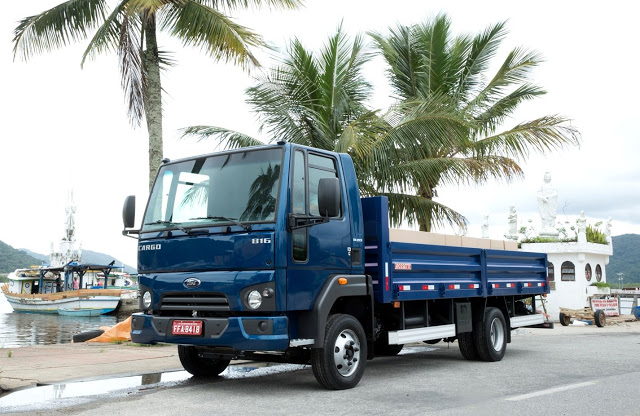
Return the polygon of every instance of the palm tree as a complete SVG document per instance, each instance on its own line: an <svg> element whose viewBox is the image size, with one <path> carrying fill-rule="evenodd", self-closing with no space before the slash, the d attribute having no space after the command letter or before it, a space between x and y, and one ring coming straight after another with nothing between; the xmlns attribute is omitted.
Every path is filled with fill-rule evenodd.
<svg viewBox="0 0 640 416"><path fill-rule="evenodd" d="M429 231L434 226L448 222L464 227L464 217L443 217L433 210L416 209L427 200L437 197L437 187L449 184L482 184L491 179L510 180L524 176L518 161L526 160L530 152L547 153L569 145L579 145L579 134L563 116L547 115L530 121L522 122L507 130L500 129L521 103L546 94L542 88L531 83L531 72L542 60L538 53L519 48L512 49L496 72L491 75L488 70L506 33L505 22L493 25L476 35L452 36L450 19L443 13L426 23L409 26L398 25L385 35L377 33L371 34L380 53L386 61L388 78L399 104L395 107L391 134L409 134L414 136L415 146L398 149L405 166L404 177L396 178L404 187L415 191L415 196L397 194L392 198L403 200L405 207L399 218L416 219L421 230ZM424 116L450 118L449 131L444 135L434 134L424 127Z"/></svg>
<svg viewBox="0 0 640 416"><path fill-rule="evenodd" d="M300 6L303 0L118 0L113 10L109 12L106 0L69 0L39 14L27 17L20 21L14 32L14 56L27 60L35 54L50 51L74 42L86 39L90 32L95 32L82 58L81 67L87 59L105 52L117 52L122 76L121 84L126 96L130 121L136 128L145 118L149 135L149 183L151 187L155 173L160 165L163 151L162 124L162 102L161 69L172 65L165 52L159 50L157 36L160 31L166 32L182 41L185 46L194 46L201 49L215 59L236 64L245 69L259 64L250 48L266 46L261 37L247 28L234 22L224 12L231 12L241 8L265 6L277 8L294 8Z"/></svg>
<svg viewBox="0 0 640 416"><path fill-rule="evenodd" d="M349 153L352 157L358 176L362 195L375 195L379 193L377 184L381 175L392 181L398 164L388 159L395 151L393 147L404 139L408 147L414 139L407 136L383 134L391 128L388 121L366 105L373 87L363 78L362 67L371 57L360 35L350 40L340 26L334 35L330 36L324 47L316 54L308 50L296 38L292 41L277 67L268 74L258 77L254 86L247 90L248 99L261 123L261 130L266 132L271 142L285 139L290 142L333 151ZM194 136L200 139L216 138L230 148L264 144L260 141L247 135L221 127L203 126L193 126L183 130L183 136Z"/></svg>

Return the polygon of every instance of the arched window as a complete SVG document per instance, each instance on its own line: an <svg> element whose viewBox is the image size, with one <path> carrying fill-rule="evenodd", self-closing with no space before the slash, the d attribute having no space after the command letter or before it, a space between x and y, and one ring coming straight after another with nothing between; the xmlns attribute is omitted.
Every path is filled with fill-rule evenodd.
<svg viewBox="0 0 640 416"><path fill-rule="evenodd" d="M591 281L592 275L592 270L590 264L587 263L585 267L585 277L587 281Z"/></svg>
<svg viewBox="0 0 640 416"><path fill-rule="evenodd" d="M602 278L602 270L600 265L598 264L596 267L595 271L596 273L596 280L599 282L601 282Z"/></svg>
<svg viewBox="0 0 640 416"><path fill-rule="evenodd" d="M553 263L549 262L548 265L548 278L550 282L553 281L554 281L555 277L554 271L554 267Z"/></svg>
<svg viewBox="0 0 640 416"><path fill-rule="evenodd" d="M568 261L566 261L562 263L561 270L561 280L564 281L575 281L575 267L573 263Z"/></svg>

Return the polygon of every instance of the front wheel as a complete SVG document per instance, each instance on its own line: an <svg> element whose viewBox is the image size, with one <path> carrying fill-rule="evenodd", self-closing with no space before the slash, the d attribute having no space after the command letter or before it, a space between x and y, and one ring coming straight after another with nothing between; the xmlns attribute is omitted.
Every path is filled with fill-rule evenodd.
<svg viewBox="0 0 640 416"><path fill-rule="evenodd" d="M490 307L485 310L484 318L476 330L474 330L476 349L481 360L491 362L500 361L505 354L507 341L506 322L502 313L499 308Z"/></svg>
<svg viewBox="0 0 640 416"><path fill-rule="evenodd" d="M197 377L216 377L226 369L230 362L230 360L220 359L211 359L200 357L196 347L190 346L178 345L178 353L180 361L186 371Z"/></svg>
<svg viewBox="0 0 640 416"><path fill-rule="evenodd" d="M326 327L323 348L312 349L312 368L315 378L323 387L333 390L349 389L356 386L364 374L367 356L367 345L365 333L359 321L351 315L337 314L329 317Z"/></svg>

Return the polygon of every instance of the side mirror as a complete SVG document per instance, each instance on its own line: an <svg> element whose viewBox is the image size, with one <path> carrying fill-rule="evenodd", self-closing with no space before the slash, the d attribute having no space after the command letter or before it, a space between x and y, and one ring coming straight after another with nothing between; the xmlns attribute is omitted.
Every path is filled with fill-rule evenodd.
<svg viewBox="0 0 640 416"><path fill-rule="evenodd" d="M340 186L338 178L320 178L318 186L318 203L320 215L324 217L336 217L340 216L341 201Z"/></svg>
<svg viewBox="0 0 640 416"><path fill-rule="evenodd" d="M133 227L135 223L135 198L134 194L126 197L123 208L122 214L124 227L129 228Z"/></svg>

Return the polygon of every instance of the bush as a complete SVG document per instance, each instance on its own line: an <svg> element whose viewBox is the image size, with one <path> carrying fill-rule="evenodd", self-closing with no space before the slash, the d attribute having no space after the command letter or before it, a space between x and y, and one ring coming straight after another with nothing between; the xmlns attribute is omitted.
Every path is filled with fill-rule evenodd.
<svg viewBox="0 0 640 416"><path fill-rule="evenodd" d="M597 228L590 225L588 225L586 229L586 236L587 242L595 243L600 244L608 244L607 242L606 235Z"/></svg>

